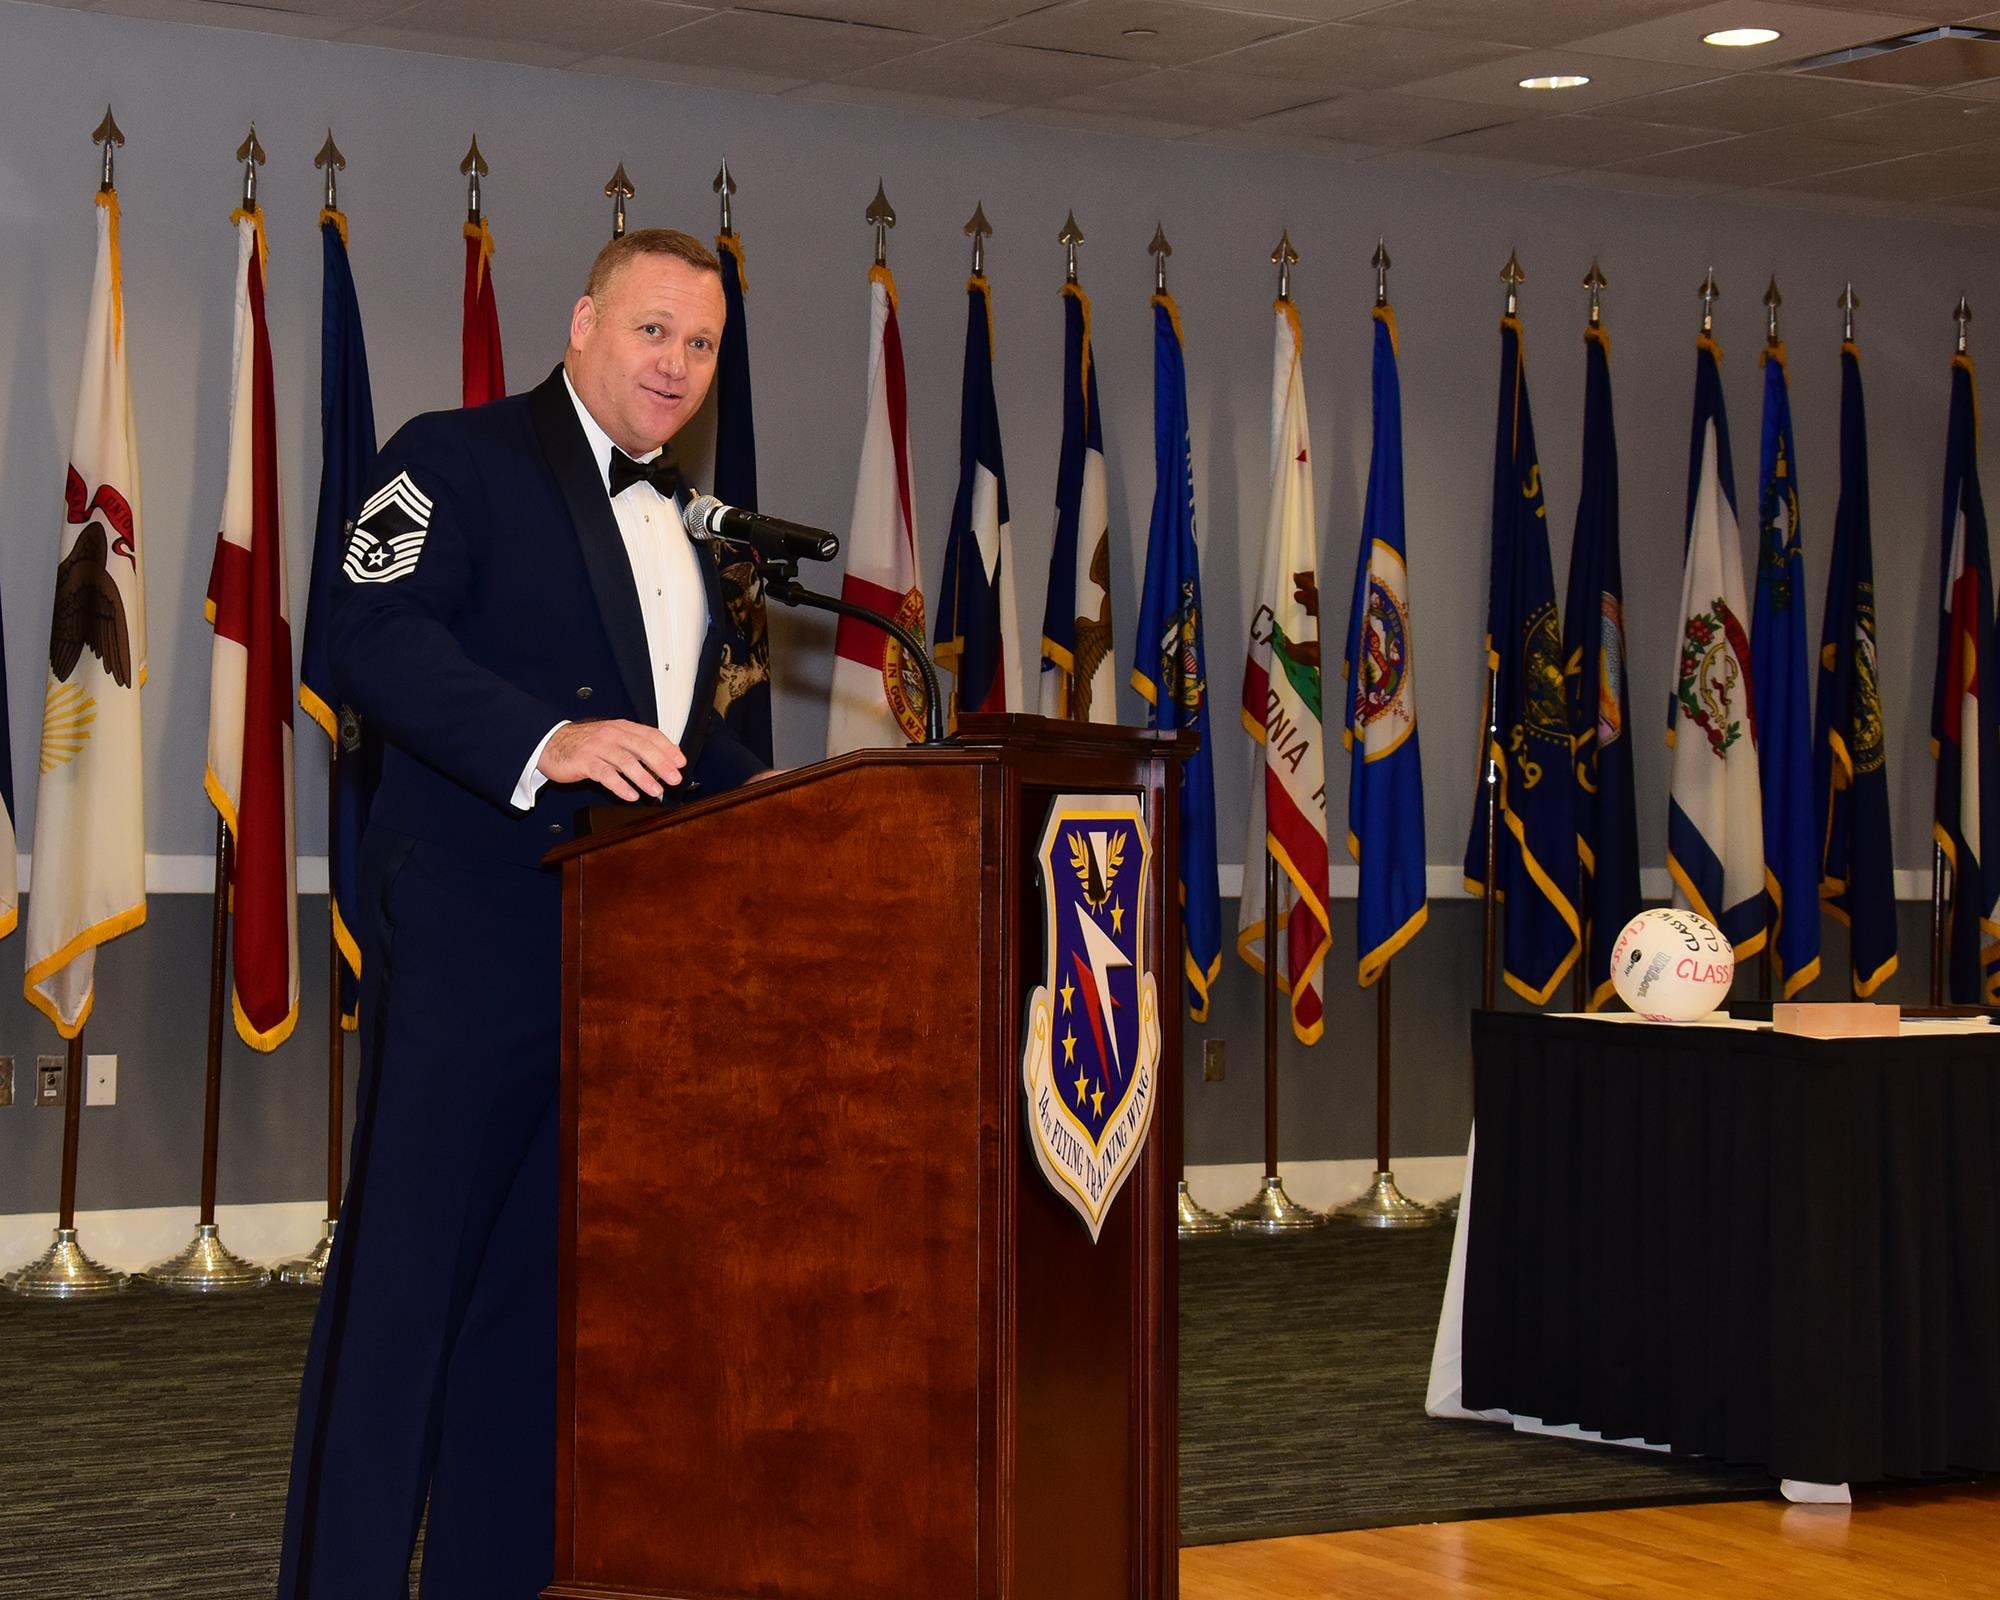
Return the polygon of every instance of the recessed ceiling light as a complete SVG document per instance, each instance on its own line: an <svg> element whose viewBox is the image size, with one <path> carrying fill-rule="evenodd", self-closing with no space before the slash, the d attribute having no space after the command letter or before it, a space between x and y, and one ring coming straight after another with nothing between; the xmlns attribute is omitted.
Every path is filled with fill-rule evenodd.
<svg viewBox="0 0 2000 1600"><path fill-rule="evenodd" d="M1582 87L1592 82L1588 76L1575 74L1557 74L1524 78L1519 81L1519 87L1528 90L1558 90Z"/></svg>
<svg viewBox="0 0 2000 1600"><path fill-rule="evenodd" d="M1761 27L1742 27L1715 31L1704 35L1703 42L1708 45L1722 47L1753 47L1773 42L1781 37L1779 30Z"/></svg>

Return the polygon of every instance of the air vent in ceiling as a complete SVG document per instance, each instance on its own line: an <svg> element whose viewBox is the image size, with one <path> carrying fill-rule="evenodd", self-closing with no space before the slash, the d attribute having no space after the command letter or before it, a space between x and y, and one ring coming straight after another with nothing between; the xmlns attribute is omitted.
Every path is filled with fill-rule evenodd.
<svg viewBox="0 0 2000 1600"><path fill-rule="evenodd" d="M2000 31L1946 25L1838 51L1794 63L1790 70L1805 74L1874 84L1929 90L1946 89L2000 77Z"/></svg>

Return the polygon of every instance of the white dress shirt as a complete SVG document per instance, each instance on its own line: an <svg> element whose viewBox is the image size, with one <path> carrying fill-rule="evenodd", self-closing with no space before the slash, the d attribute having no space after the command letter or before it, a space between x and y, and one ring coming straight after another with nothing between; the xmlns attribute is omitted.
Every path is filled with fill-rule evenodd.
<svg viewBox="0 0 2000 1600"><path fill-rule="evenodd" d="M657 704L657 726L678 744L683 741L691 718L698 663L709 621L706 592L697 556L683 528L677 505L646 481L628 484L610 503L624 543L641 608ZM565 370L564 382L605 490L609 495L609 463L614 444L579 398ZM546 778L537 766L548 741L567 721L555 723L530 756L511 799L516 809L529 810ZM650 461L660 453L657 449L639 460Z"/></svg>

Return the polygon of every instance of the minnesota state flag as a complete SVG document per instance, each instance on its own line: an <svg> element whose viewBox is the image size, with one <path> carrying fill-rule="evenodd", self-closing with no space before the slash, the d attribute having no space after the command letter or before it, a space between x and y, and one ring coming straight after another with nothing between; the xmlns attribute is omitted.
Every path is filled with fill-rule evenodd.
<svg viewBox="0 0 2000 1600"><path fill-rule="evenodd" d="M1194 514L1194 489L1181 324L1173 298L1164 291L1154 294L1156 482L1132 683L1150 707L1150 726L1159 729L1192 728L1200 738L1197 752L1182 765L1179 883L1183 910L1184 965L1192 1020L1207 1021L1210 991L1221 967L1221 928L1213 770L1198 553Z"/></svg>
<svg viewBox="0 0 2000 1600"><path fill-rule="evenodd" d="M1811 720L1796 448L1792 428L1784 347L1776 342L1763 351L1764 395L1759 477L1759 554L1751 636L1751 665L1773 963L1782 996L1789 999L1816 978L1819 970L1818 841L1812 819Z"/></svg>
<svg viewBox="0 0 2000 1600"><path fill-rule="evenodd" d="M1851 984L1857 998L1868 998L1897 970L1898 962L1884 723L1879 688L1865 407L1858 349L1851 340L1841 346L1840 480L1821 638L1814 750L1814 792L1822 839L1819 895L1825 910L1850 927Z"/></svg>
<svg viewBox="0 0 2000 1600"><path fill-rule="evenodd" d="M1494 472L1491 563L1486 651L1488 660L1487 755L1499 776L1496 891L1502 903L1504 958L1500 969L1509 987L1532 1004L1545 1004L1579 957L1579 923L1573 899L1578 879L1573 760L1563 668L1564 659L1519 320L1510 315L1501 321L1502 353ZM1487 839L1484 762L1463 869L1468 892L1484 894Z"/></svg>
<svg viewBox="0 0 2000 1600"><path fill-rule="evenodd" d="M1414 655L1406 551L1401 421L1396 326L1392 309L1385 305L1375 309L1372 388L1373 436L1367 492L1345 652L1348 698L1343 739L1351 756L1348 847L1359 868L1357 930L1358 982L1369 987L1428 919L1421 760L1414 693Z"/></svg>

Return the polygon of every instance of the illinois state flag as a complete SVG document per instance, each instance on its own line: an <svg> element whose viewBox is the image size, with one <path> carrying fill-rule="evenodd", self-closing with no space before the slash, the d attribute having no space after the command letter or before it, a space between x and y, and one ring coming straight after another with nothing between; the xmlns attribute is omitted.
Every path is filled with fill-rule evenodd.
<svg viewBox="0 0 2000 1600"><path fill-rule="evenodd" d="M1056 525L1043 627L1040 704L1043 715L1100 723L1117 722L1115 662L1106 471L1088 298L1076 283L1063 284L1064 340L1062 426L1056 493Z"/></svg>
<svg viewBox="0 0 2000 1600"><path fill-rule="evenodd" d="M106 189L96 196L96 258L62 517L42 723L33 884L26 935L25 997L69 1040L81 1032L93 1008L96 947L143 923L146 916L140 691L148 669L138 459L127 367L120 256L118 196Z"/></svg>
<svg viewBox="0 0 2000 1600"><path fill-rule="evenodd" d="M1532 1004L1545 1004L1579 956L1579 927L1574 901L1578 879L1573 756L1565 694L1562 642L1519 320L1502 318L1502 354L1495 456L1488 626L1487 760L1498 771L1496 891L1502 903L1503 975L1508 986ZM1467 890L1484 893L1487 849L1486 762L1482 762L1464 868Z"/></svg>
<svg viewBox="0 0 2000 1600"><path fill-rule="evenodd" d="M294 833L291 644L282 532L271 349L265 310L263 216L257 208L231 214L238 233L233 384L227 482L205 610L214 628L206 791L231 833L233 1013L239 1035L255 1049L272 1051L289 1036L297 1019L299 992Z"/></svg>
<svg viewBox="0 0 2000 1600"><path fill-rule="evenodd" d="M1814 749L1814 801L1822 829L1820 896L1824 909L1850 928L1851 985L1857 998L1869 998L1898 968L1884 716L1880 701L1865 408L1858 349L1850 340L1841 346L1840 480L1821 638Z"/></svg>
<svg viewBox="0 0 2000 1600"><path fill-rule="evenodd" d="M913 462L909 443L906 386L893 276L885 265L870 268L870 365L866 415L841 597L893 617L921 638L924 631L924 606L918 561ZM925 735L925 691L920 671L893 639L872 626L842 616L837 629L826 752L830 756L865 747L920 741Z"/></svg>
<svg viewBox="0 0 2000 1600"><path fill-rule="evenodd" d="M465 250L462 326L462 404L471 407L504 397L506 392L499 322L491 272L494 243L488 223L483 216L477 221L464 224Z"/></svg>
<svg viewBox="0 0 2000 1600"><path fill-rule="evenodd" d="M1254 745L1237 942L1239 953L1260 974L1276 948L1278 986L1289 998L1293 1032L1302 1043L1316 1043L1324 1032L1324 965L1330 946L1329 887L1317 544L1308 420L1302 373L1302 327L1295 304L1285 298L1276 303L1271 495L1255 614L1251 618L1240 712ZM1278 866L1277 903L1266 905L1266 857Z"/></svg>
<svg viewBox="0 0 2000 1600"><path fill-rule="evenodd" d="M1348 700L1343 739L1350 756L1348 849L1358 865L1357 950L1359 983L1369 987L1428 920L1421 758L1414 693L1414 648L1407 566L1397 333L1393 312L1386 304L1375 309L1372 388L1373 443L1345 655Z"/></svg>
<svg viewBox="0 0 2000 1600"><path fill-rule="evenodd" d="M1764 388L1759 477L1759 553L1751 635L1752 674L1773 962L1783 998L1791 998L1818 976L1820 955L1818 830L1813 824L1811 684L1807 656L1804 565L1801 551L1797 456L1789 406L1788 376L1782 343L1763 351Z"/></svg>
<svg viewBox="0 0 2000 1600"><path fill-rule="evenodd" d="M1763 831L1747 615L1729 436L1719 372L1720 347L1705 334L1699 338L1690 456L1680 635L1668 724L1670 763L1668 866L1676 888L1676 904L1695 910L1716 925L1733 946L1739 966L1764 948L1766 937Z"/></svg>
<svg viewBox="0 0 2000 1600"><path fill-rule="evenodd" d="M1939 631L1932 711L1932 748L1936 763L1934 838L1951 866L1953 879L1947 969L1952 1003L1985 1004L1994 994L1988 971L1992 949L2000 937L2000 737L1996 737L1996 717L2000 715L2000 662L1996 662L1990 553L1978 468L1977 406L1972 359L1961 352L1953 360L1944 493Z"/></svg>
<svg viewBox="0 0 2000 1600"><path fill-rule="evenodd" d="M993 322L989 281L982 275L970 278L962 395L960 474L944 558L934 655L937 665L953 673L956 681L949 710L953 727L959 712L1022 711L1018 645L1019 633L1010 519L1000 430L993 384Z"/></svg>
<svg viewBox="0 0 2000 1600"><path fill-rule="evenodd" d="M1154 294L1156 483L1131 683L1150 706L1150 726L1159 729L1194 728L1199 748L1182 766L1179 890L1190 1014L1196 1023L1207 1020L1211 987L1221 968L1221 929L1212 750L1184 358L1180 320L1173 298L1164 291Z"/></svg>
<svg viewBox="0 0 2000 1600"><path fill-rule="evenodd" d="M380 774L381 740L340 697L333 683L327 639L348 526L358 514L373 473L377 447L370 380L357 296L350 268L346 220L341 211L326 209L320 213L323 257L321 396L322 464L300 665L299 704L328 739L333 772L328 823L329 882L332 935L341 958L341 1014L348 1029L357 1026L361 953L354 927L360 840Z"/></svg>
<svg viewBox="0 0 2000 1600"><path fill-rule="evenodd" d="M1586 330L1586 383L1581 486L1571 549L1565 611L1565 667L1572 736L1576 752L1578 850L1583 870L1581 931L1588 976L1586 1010L1598 1010L1615 993L1610 975L1612 946L1641 905L1621 571L1619 480L1609 363L1609 337L1600 324Z"/></svg>

